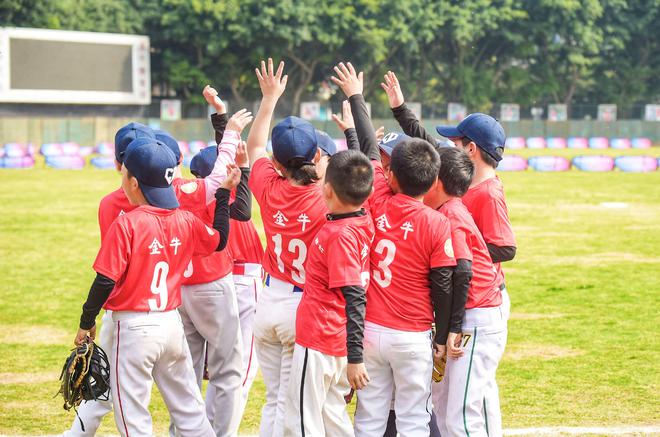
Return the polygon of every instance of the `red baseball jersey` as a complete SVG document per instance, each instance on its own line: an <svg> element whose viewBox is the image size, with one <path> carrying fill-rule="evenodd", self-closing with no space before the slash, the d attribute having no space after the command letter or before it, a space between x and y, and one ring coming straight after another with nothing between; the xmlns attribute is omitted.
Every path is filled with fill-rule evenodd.
<svg viewBox="0 0 660 437"><path fill-rule="evenodd" d="M503 187L499 177L488 179L469 189L462 199L468 210L471 214L486 243L501 246L516 246L515 238L508 215L508 209L506 203ZM504 277L500 263L496 263L495 266L498 273L498 279L500 286L504 281Z"/></svg>
<svg viewBox="0 0 660 437"><path fill-rule="evenodd" d="M118 218L111 226L102 244L94 264L95 271L115 281L116 284L105 305L107 309L117 311L169 311L177 308L181 302L181 286L184 272L191 258L195 255L208 255L214 251L219 242L219 233L206 225L191 213L180 209L166 210L144 204L133 211Z"/></svg>
<svg viewBox="0 0 660 437"><path fill-rule="evenodd" d="M205 217L207 213L206 190L206 185L203 179L189 179L177 178L173 180L172 185L180 205L180 208L194 213L200 218ZM210 217L214 217L212 213Z"/></svg>
<svg viewBox="0 0 660 437"><path fill-rule="evenodd" d="M440 207L439 211L447 217L451 225L453 246L455 259L463 259L471 261L473 275L468 293L468 298L466 304L466 309L475 308L495 307L501 304L501 292L499 286L497 272L493 264L485 242L470 213L459 198L452 198Z"/></svg>
<svg viewBox="0 0 660 437"><path fill-rule="evenodd" d="M229 251L234 261L245 263L261 264L264 253L263 246L261 240L254 224L251 220L246 222L234 220L230 220L230 230L228 244Z"/></svg>
<svg viewBox="0 0 660 437"><path fill-rule="evenodd" d="M302 298L297 310L296 321L296 343L328 355L337 356L347 356L347 339L345 307L346 303L340 287L349 286L361 286L367 289L369 278L369 252L374 233L374 225L368 213L362 216L327 221L315 238L309 252L306 281Z"/></svg>
<svg viewBox="0 0 660 437"><path fill-rule="evenodd" d="M116 218L129 212L136 208L132 205L131 205L122 188L120 188L106 195L99 204L98 217L101 239L102 241L107 231Z"/></svg>
<svg viewBox="0 0 660 437"><path fill-rule="evenodd" d="M374 183L374 193L368 202L375 225L375 237L371 250L371 284L367 294L366 320L389 328L407 331L424 331L430 329L433 322L433 309L430 292L429 274L432 268L452 266L456 264L453 253L450 224L446 217L417 200L403 194L395 194L389 189L381 163L374 161L375 178Z"/></svg>
<svg viewBox="0 0 660 437"><path fill-rule="evenodd" d="M267 245L262 264L264 269L269 275L302 288L305 283L305 265L308 251L315 236L326 221L325 215L328 211L322 196L321 188L315 184L304 186L293 185L285 178L279 175L269 158L262 158L254 162L249 181L249 186L260 206L261 215L267 240Z"/></svg>
<svg viewBox="0 0 660 437"><path fill-rule="evenodd" d="M226 276L232 271L233 265L233 261L229 250L225 249L218 252L214 252L207 256L193 256L184 273L184 280L183 285L192 285L209 283ZM205 206L205 209L195 208L191 212L197 217L203 221L207 226L212 227L215 213L215 201ZM230 235L235 230L230 228ZM179 197L179 192L176 196Z"/></svg>

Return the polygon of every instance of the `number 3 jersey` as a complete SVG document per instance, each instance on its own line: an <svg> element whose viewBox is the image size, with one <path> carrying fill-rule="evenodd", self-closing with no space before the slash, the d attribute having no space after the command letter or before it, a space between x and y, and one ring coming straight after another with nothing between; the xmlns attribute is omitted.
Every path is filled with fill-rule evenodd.
<svg viewBox="0 0 660 437"><path fill-rule="evenodd" d="M433 321L433 308L431 299L429 274L431 269L456 265L453 252L450 224L446 217L417 200L403 194L394 194L387 183L381 162L373 161L375 171L374 182L374 192L368 201L375 226L375 238L371 248L371 283L367 292L366 321L390 328L405 331L423 331L431 329Z"/></svg>
<svg viewBox="0 0 660 437"><path fill-rule="evenodd" d="M249 186L259 204L264 228L267 239L267 245L262 264L265 271L273 277L297 286L303 289L305 282L305 264L308 252L315 236L326 221L325 215L327 211L320 187L315 184L300 186L293 185L285 178L279 175L269 158L261 158L254 162L249 181Z"/></svg>
<svg viewBox="0 0 660 437"><path fill-rule="evenodd" d="M191 213L179 209L169 210L143 205L128 213L117 218L107 231L93 267L95 271L115 281L116 285L105 305L107 309L117 311L169 311L177 308L181 302L181 285L185 270L193 255L208 255L215 251L219 242L219 233L206 225Z"/></svg>

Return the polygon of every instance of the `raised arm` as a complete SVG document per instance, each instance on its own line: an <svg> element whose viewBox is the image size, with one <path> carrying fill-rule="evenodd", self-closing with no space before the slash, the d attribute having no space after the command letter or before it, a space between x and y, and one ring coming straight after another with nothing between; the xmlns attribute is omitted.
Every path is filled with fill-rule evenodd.
<svg viewBox="0 0 660 437"><path fill-rule="evenodd" d="M354 120L361 151L372 160L380 161L380 154L378 150L378 145L374 129L369 117L365 101L362 94L363 90L363 72L357 73L350 62L346 64L341 63L333 68L337 76L330 79L341 88L349 100Z"/></svg>
<svg viewBox="0 0 660 437"><path fill-rule="evenodd" d="M208 84L204 89L202 94L209 105L213 107L217 112L211 115L211 120L214 131L216 144L220 144L222 140L223 134L228 122L227 111L226 105L224 103L219 97L217 91Z"/></svg>
<svg viewBox="0 0 660 437"><path fill-rule="evenodd" d="M212 171L204 180L206 187L206 204L211 203L215 198L215 193L227 176L227 165L233 164L235 160L236 150L241 140L240 134L246 126L252 121L253 117L246 109L242 109L233 115L229 121L221 141L218 145L218 156L216 160Z"/></svg>
<svg viewBox="0 0 660 437"><path fill-rule="evenodd" d="M235 200L230 205L230 218L239 221L249 221L251 218L252 198L252 194L248 186L248 182L250 174L250 168L245 143L242 141L237 150L236 159L236 164L239 168L241 172L240 181L236 188L235 195Z"/></svg>
<svg viewBox="0 0 660 437"><path fill-rule="evenodd" d="M427 141L431 144L436 144L436 139L426 131L414 114L405 104L404 99L399 82L394 72L388 71L384 78L384 82L380 85L385 91L387 95L390 107L395 118L406 135L413 137L421 138Z"/></svg>
<svg viewBox="0 0 660 437"><path fill-rule="evenodd" d="M271 120L278 100L285 90L288 77L287 75L282 76L284 65L284 61L281 61L275 73L274 71L272 58L268 58L267 64L261 60L261 68L255 69L263 97L253 125L248 136L247 145L248 155L251 163L255 163L259 159L267 156L266 152L266 148Z"/></svg>
<svg viewBox="0 0 660 437"><path fill-rule="evenodd" d="M347 143L347 149L352 150L360 150L360 148L354 121L351 110L349 101L345 99L342 103L342 112L341 117L338 113L331 116L339 128L344 133Z"/></svg>

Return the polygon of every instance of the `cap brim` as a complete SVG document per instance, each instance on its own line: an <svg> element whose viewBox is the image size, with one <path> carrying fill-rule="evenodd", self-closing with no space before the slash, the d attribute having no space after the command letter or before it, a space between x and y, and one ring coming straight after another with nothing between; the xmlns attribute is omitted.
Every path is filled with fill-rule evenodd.
<svg viewBox="0 0 660 437"><path fill-rule="evenodd" d="M387 155L391 157L393 149L392 147L384 145L385 144L379 144L379 146L380 150L384 152Z"/></svg>
<svg viewBox="0 0 660 437"><path fill-rule="evenodd" d="M437 126L436 129L437 132L444 137L449 138L457 138L465 136L458 130L456 126Z"/></svg>
<svg viewBox="0 0 660 437"><path fill-rule="evenodd" d="M149 204L156 207L166 209L174 209L180 206L172 186L164 187L154 187L139 183L142 192Z"/></svg>

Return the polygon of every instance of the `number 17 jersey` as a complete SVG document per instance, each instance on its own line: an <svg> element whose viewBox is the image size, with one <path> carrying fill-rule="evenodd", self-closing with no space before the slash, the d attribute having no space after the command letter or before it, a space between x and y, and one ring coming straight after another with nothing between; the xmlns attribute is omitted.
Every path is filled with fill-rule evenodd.
<svg viewBox="0 0 660 437"><path fill-rule="evenodd" d="M311 246L314 238L326 221L325 215L328 211L322 196L321 188L315 184L300 186L293 185L285 178L279 175L268 158L260 158L253 165L249 181L249 186L259 204L266 237L267 245L262 264L264 269L270 276L302 288L305 283L305 267L308 250Z"/></svg>

